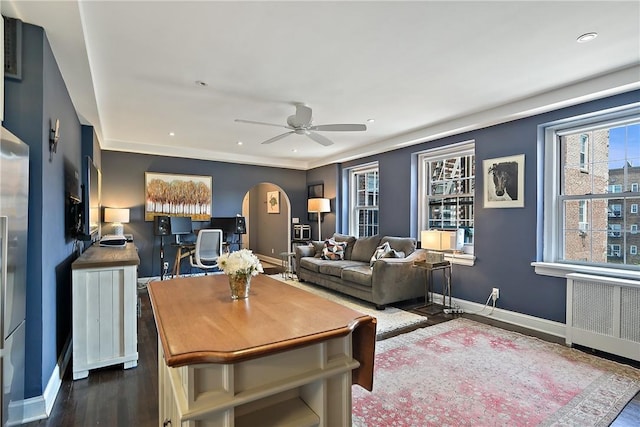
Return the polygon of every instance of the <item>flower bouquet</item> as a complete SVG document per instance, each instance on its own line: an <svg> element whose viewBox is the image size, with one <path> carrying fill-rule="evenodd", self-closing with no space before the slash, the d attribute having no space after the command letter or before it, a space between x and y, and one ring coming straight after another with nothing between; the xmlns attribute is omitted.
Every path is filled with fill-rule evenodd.
<svg viewBox="0 0 640 427"><path fill-rule="evenodd" d="M248 298L251 277L263 272L263 267L256 255L253 254L251 250L246 249L242 249L238 251L222 254L218 259L218 265L229 278L232 299Z"/></svg>

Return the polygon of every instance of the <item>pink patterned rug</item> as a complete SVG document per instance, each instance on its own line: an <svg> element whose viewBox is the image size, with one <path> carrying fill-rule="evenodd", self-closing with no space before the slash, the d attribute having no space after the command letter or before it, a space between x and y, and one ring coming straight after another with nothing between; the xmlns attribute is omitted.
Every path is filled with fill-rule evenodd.
<svg viewBox="0 0 640 427"><path fill-rule="evenodd" d="M464 319L457 319L377 342L373 393L353 386L353 426L364 427L405 426L582 426L608 426L640 389L640 370L594 356L560 345Z"/></svg>

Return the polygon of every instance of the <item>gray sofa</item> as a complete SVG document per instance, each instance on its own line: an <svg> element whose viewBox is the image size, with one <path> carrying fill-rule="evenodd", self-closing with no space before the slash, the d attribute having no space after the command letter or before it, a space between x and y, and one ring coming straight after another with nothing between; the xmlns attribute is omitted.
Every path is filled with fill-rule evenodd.
<svg viewBox="0 0 640 427"><path fill-rule="evenodd" d="M332 239L337 242L346 242L342 260L322 259L324 242L316 241L306 246L295 246L295 263L296 273L299 280L313 283L372 303L379 309L383 309L388 304L424 296L426 273L424 269L414 267L413 262L425 260L427 251L416 247L416 241L412 238L374 236L356 239L355 237L335 233ZM383 254L376 249L383 246L391 250ZM372 260L375 251L381 258Z"/></svg>

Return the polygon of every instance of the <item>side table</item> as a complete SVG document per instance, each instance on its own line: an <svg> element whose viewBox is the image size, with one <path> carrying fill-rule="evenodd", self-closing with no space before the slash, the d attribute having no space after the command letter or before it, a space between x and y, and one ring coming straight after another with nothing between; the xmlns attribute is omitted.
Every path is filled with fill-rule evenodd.
<svg viewBox="0 0 640 427"><path fill-rule="evenodd" d="M425 305L417 309L426 309L431 308L430 312L425 310L429 314L435 314L447 309L452 308L451 281L451 263L447 261L430 262L426 261L414 261L414 267L418 268L422 268L427 271L425 285ZM436 304L432 297L431 302L429 296L432 292L433 272L438 270L442 271L443 275L442 292L442 308L432 308ZM448 296L448 304L445 302Z"/></svg>
<svg viewBox="0 0 640 427"><path fill-rule="evenodd" d="M282 271L282 277L286 280L293 279L295 274L293 270L293 262L292 260L295 255L295 252L281 252L280 254Z"/></svg>

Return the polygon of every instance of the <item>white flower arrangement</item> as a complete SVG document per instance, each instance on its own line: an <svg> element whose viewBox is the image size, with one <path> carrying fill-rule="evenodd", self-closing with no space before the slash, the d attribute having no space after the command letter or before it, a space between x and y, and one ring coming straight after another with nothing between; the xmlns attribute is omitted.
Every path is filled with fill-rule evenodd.
<svg viewBox="0 0 640 427"><path fill-rule="evenodd" d="M225 274L232 276L242 275L243 276L255 276L263 272L263 268L257 256L253 254L251 250L247 249L243 249L229 253L223 253L218 259L218 266L222 269Z"/></svg>

